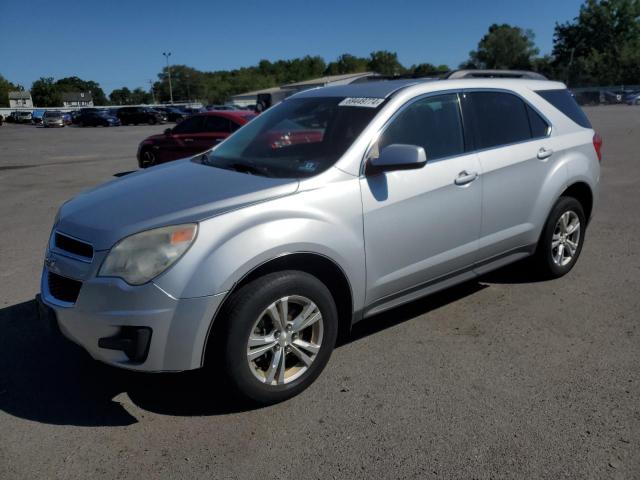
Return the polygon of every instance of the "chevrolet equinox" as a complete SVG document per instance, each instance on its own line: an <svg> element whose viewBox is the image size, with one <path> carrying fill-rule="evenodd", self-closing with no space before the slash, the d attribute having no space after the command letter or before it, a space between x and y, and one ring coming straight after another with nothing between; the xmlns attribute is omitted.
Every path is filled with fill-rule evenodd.
<svg viewBox="0 0 640 480"><path fill-rule="evenodd" d="M264 112L210 150L193 157L139 171L80 194L62 205L55 219L42 272L39 312L94 358L111 365L139 371L183 371L211 365L211 377L227 376L228 386L247 399L264 404L284 400L308 388L327 364L339 332L348 332L353 323L531 255L530 265L548 278L563 276L573 268L580 254L597 199L602 141L564 85L524 72L516 78L483 78L460 71L442 80L410 79L379 81L306 90L292 96Z"/></svg>

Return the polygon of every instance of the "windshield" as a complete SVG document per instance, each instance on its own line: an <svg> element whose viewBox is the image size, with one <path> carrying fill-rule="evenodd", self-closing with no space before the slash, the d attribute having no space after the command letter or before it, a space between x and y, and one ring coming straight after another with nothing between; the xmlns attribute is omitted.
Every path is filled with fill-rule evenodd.
<svg viewBox="0 0 640 480"><path fill-rule="evenodd" d="M373 108L352 101L344 102L344 97L314 97L310 98L289 99L260 115L215 149L204 154L198 161L206 165L273 177L290 178L300 178L313 176L329 168L339 159L381 108L382 100L374 99Z"/></svg>
<svg viewBox="0 0 640 480"><path fill-rule="evenodd" d="M62 113L57 111L48 111L44 113L44 116L49 118L50 117L61 117L62 115Z"/></svg>

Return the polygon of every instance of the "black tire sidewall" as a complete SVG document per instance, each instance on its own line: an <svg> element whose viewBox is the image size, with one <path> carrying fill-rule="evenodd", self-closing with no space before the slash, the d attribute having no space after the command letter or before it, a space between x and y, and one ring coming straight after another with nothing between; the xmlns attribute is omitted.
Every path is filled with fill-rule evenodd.
<svg viewBox="0 0 640 480"><path fill-rule="evenodd" d="M561 197L554 206L546 222L538 247L538 258L544 273L553 278L561 277L569 272L576 263L579 257L584 243L587 224L583 208L579 201L572 197ZM553 260L551 244L555 227L561 215L568 211L572 211L577 214L580 222L580 236L575 254L570 263L564 266L557 265Z"/></svg>
<svg viewBox="0 0 640 480"><path fill-rule="evenodd" d="M242 288L230 299L228 313L223 320L226 324L226 335L223 359L230 382L242 396L260 404L269 404L281 401L296 395L308 387L320 374L328 362L336 341L338 329L338 317L335 303L327 287L316 278L306 273L297 271L287 271L267 275L248 284ZM289 384L274 386L268 386L257 380L251 371L246 358L247 339L254 323L262 311L269 305L280 298L292 295L299 295L307 297L317 305L323 317L323 337L321 349L306 373Z"/></svg>

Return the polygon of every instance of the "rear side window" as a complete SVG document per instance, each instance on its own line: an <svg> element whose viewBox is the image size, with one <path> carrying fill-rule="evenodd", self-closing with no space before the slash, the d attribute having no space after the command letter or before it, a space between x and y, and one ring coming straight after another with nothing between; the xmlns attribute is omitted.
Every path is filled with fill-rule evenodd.
<svg viewBox="0 0 640 480"><path fill-rule="evenodd" d="M502 92L466 92L464 96L464 109L465 123L468 122L472 132L476 149L485 149L530 140L532 136L529 115L526 104L517 96Z"/></svg>
<svg viewBox="0 0 640 480"><path fill-rule="evenodd" d="M549 132L549 126L543 118L532 108L528 104L526 107L530 125L532 137L535 138L539 138L547 136Z"/></svg>
<svg viewBox="0 0 640 480"><path fill-rule="evenodd" d="M172 129L173 133L178 134L187 134L203 132L204 130L204 117L197 115L195 116L189 117L178 124Z"/></svg>
<svg viewBox="0 0 640 480"><path fill-rule="evenodd" d="M418 100L411 104L400 113L383 133L377 145L379 150L391 144L409 144L423 147L429 160L462 154L465 150L462 126L457 94L447 94Z"/></svg>
<svg viewBox="0 0 640 480"><path fill-rule="evenodd" d="M535 92L576 123L585 128L592 128L590 121L588 119L576 101L567 89L559 89L557 90L547 90L537 91Z"/></svg>
<svg viewBox="0 0 640 480"><path fill-rule="evenodd" d="M223 117L210 115L205 118L204 127L204 132L219 133L226 133L230 132L230 123L228 119Z"/></svg>

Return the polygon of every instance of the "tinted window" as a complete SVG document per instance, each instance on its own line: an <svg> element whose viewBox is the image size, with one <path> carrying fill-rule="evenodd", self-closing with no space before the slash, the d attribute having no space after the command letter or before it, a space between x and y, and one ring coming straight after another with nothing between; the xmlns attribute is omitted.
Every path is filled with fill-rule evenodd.
<svg viewBox="0 0 640 480"><path fill-rule="evenodd" d="M229 121L227 118L216 116L206 116L204 123L204 131L209 132L215 132L226 133L230 132L230 128Z"/></svg>
<svg viewBox="0 0 640 480"><path fill-rule="evenodd" d="M543 118L532 108L528 105L526 105L527 112L530 124L531 134L533 138L538 138L547 136L549 130L549 126Z"/></svg>
<svg viewBox="0 0 640 480"><path fill-rule="evenodd" d="M202 132L204 125L204 116L193 116L187 118L181 122L173 128L173 133L177 134Z"/></svg>
<svg viewBox="0 0 640 480"><path fill-rule="evenodd" d="M425 149L428 161L463 153L464 149L463 133L457 95L452 94L430 97L412 103L396 117L382 135L378 143L378 150L392 144L405 144L421 146Z"/></svg>
<svg viewBox="0 0 640 480"><path fill-rule="evenodd" d="M478 149L489 148L529 140L531 136L528 114L525 103L515 95L499 92L469 92L464 95L464 105L465 121L468 120L474 135L475 147Z"/></svg>
<svg viewBox="0 0 640 480"><path fill-rule="evenodd" d="M591 123L568 90L564 89L560 89L558 90L549 90L537 91L536 93L542 97L580 126L587 128L592 128Z"/></svg>

